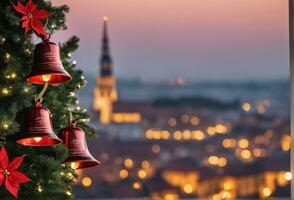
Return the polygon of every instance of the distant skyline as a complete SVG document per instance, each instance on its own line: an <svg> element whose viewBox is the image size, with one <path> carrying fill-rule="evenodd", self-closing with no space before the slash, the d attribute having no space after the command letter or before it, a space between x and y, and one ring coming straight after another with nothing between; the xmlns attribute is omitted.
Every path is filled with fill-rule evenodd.
<svg viewBox="0 0 294 200"><path fill-rule="evenodd" d="M78 62L78 67L82 69L86 75L94 76L98 75L98 61L100 53L102 30L102 16L109 16L109 28L110 44L114 65L114 71L117 76L124 79L135 78L150 80L171 80L179 76L189 80L199 81L214 80L255 80L288 78L288 1L282 0L86 0L82 3L78 0L52 0L54 5L66 4L70 6L70 13L66 15L68 30L56 32L52 38L56 41L64 41L74 34L81 39L79 48L72 58Z"/></svg>

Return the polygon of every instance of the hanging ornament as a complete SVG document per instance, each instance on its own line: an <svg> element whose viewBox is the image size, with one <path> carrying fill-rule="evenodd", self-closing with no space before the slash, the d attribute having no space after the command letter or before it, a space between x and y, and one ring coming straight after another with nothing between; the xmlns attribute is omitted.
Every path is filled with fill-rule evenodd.
<svg viewBox="0 0 294 200"><path fill-rule="evenodd" d="M60 135L61 139L62 139L64 144L67 148L69 153L68 158L63 162L70 163L71 163L71 167L75 169L80 169L92 167L102 164L94 158L90 153L88 149L87 143L84 132L81 128L77 127L76 128L76 124L73 120L70 124L70 126L62 130L61 129Z"/></svg>
<svg viewBox="0 0 294 200"><path fill-rule="evenodd" d="M34 52L34 65L33 65L31 73L29 74L27 78L27 82L28 82L36 84L46 84L44 83L53 84L58 84L66 82L72 79L71 78L71 77L68 73L63 67L62 63L60 59L59 46L53 42L49 41L49 39L48 39L36 45Z"/></svg>
<svg viewBox="0 0 294 200"><path fill-rule="evenodd" d="M33 0L28 0L28 2L24 5L22 5L18 0L17 5L12 5L15 10L23 15L21 19L22 21L22 28L26 28L25 29L26 34L31 29L35 31L38 35L42 35L44 38L48 38L49 35L46 33L41 20L48 18L51 14L45 10L43 9L37 9L37 6L31 1Z"/></svg>
<svg viewBox="0 0 294 200"><path fill-rule="evenodd" d="M17 198L19 187L19 185L23 183L30 182L31 180L26 176L22 173L18 171L17 170L21 164L24 158L24 156L18 157L16 159L9 163L9 160L5 147L3 146L0 152L0 186L4 183L7 190L16 198Z"/></svg>
<svg viewBox="0 0 294 200"><path fill-rule="evenodd" d="M28 146L50 146L61 143L62 141L55 134L52 127L52 116L48 108L42 106L42 98L37 98L35 101L35 106L28 109L26 113L25 120L25 130L20 139L16 141L19 145L20 144ZM45 90L43 88L43 90L41 93Z"/></svg>

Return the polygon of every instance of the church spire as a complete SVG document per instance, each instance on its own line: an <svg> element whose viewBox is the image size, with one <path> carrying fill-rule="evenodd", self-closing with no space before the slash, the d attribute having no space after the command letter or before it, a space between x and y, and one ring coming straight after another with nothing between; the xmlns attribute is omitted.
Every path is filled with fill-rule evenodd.
<svg viewBox="0 0 294 200"><path fill-rule="evenodd" d="M104 16L106 17L103 17L103 28L102 45L100 61L100 76L111 76L112 74L112 61L110 53L109 44L108 34L107 29L108 17Z"/></svg>

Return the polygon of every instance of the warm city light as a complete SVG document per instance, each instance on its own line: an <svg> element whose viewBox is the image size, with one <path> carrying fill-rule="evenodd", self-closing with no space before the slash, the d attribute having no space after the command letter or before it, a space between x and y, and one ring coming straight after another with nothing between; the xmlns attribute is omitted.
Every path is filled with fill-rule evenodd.
<svg viewBox="0 0 294 200"><path fill-rule="evenodd" d="M192 117L190 121L192 125L196 126L197 125L200 123L200 119L198 117L194 116L195 117Z"/></svg>
<svg viewBox="0 0 294 200"><path fill-rule="evenodd" d="M51 79L51 75L49 74L43 74L45 75L41 75L43 81L47 82Z"/></svg>
<svg viewBox="0 0 294 200"><path fill-rule="evenodd" d="M224 158L222 157L218 159L218 161L217 165L220 167L225 167L227 164L227 160Z"/></svg>
<svg viewBox="0 0 294 200"><path fill-rule="evenodd" d="M175 140L181 140L182 138L182 133L179 131L175 131L173 136Z"/></svg>
<svg viewBox="0 0 294 200"><path fill-rule="evenodd" d="M190 194L192 193L194 189L193 189L192 185L188 184L186 184L183 189L185 193Z"/></svg>
<svg viewBox="0 0 294 200"><path fill-rule="evenodd" d="M141 164L142 168L147 169L149 169L151 166L150 162L146 160L142 161Z"/></svg>
<svg viewBox="0 0 294 200"><path fill-rule="evenodd" d="M246 150L242 150L241 153L241 157L246 160L251 158L251 152L249 150L245 149Z"/></svg>
<svg viewBox="0 0 294 200"><path fill-rule="evenodd" d="M177 194L175 193L166 193L164 196L164 200L178 200L179 198Z"/></svg>
<svg viewBox="0 0 294 200"><path fill-rule="evenodd" d="M233 182L229 181L226 181L223 185L223 189L225 190L229 190L233 189L234 185L233 186Z"/></svg>
<svg viewBox="0 0 294 200"><path fill-rule="evenodd" d="M216 165L218 162L218 157L216 156L210 156L208 159L209 164L214 165Z"/></svg>
<svg viewBox="0 0 294 200"><path fill-rule="evenodd" d="M202 132L204 131L198 130L194 130L196 131L192 131L192 135L193 139L199 140L203 140L205 137L204 133Z"/></svg>
<svg viewBox="0 0 294 200"><path fill-rule="evenodd" d="M134 164L132 159L128 158L126 160L125 158L124 164L127 169L130 169L134 167Z"/></svg>
<svg viewBox="0 0 294 200"><path fill-rule="evenodd" d="M262 192L263 196L267 197L271 196L272 192L272 190L270 188L266 187L264 188L263 188Z"/></svg>
<svg viewBox="0 0 294 200"><path fill-rule="evenodd" d="M188 123L190 118L189 115L185 114L184 113L181 117L181 121L184 123Z"/></svg>
<svg viewBox="0 0 294 200"><path fill-rule="evenodd" d="M152 146L151 149L153 153L159 153L160 151L160 146L157 144L156 144Z"/></svg>
<svg viewBox="0 0 294 200"><path fill-rule="evenodd" d="M234 148L236 145L236 140L234 139L224 139L222 143L224 148Z"/></svg>
<svg viewBox="0 0 294 200"><path fill-rule="evenodd" d="M175 118L170 118L168 121L168 125L172 127L176 126L177 122Z"/></svg>
<svg viewBox="0 0 294 200"><path fill-rule="evenodd" d="M216 132L216 128L212 126L211 126L207 128L207 133L210 135L214 135Z"/></svg>
<svg viewBox="0 0 294 200"><path fill-rule="evenodd" d="M184 130L183 133L183 138L184 140L188 140L191 139L191 131L189 130Z"/></svg>
<svg viewBox="0 0 294 200"><path fill-rule="evenodd" d="M282 138L281 142L281 146L284 152L285 151L289 151L291 148L291 139L290 135L284 135Z"/></svg>
<svg viewBox="0 0 294 200"><path fill-rule="evenodd" d="M82 185L85 187L90 187L92 184L92 179L89 177L84 177L82 180Z"/></svg>
<svg viewBox="0 0 294 200"><path fill-rule="evenodd" d="M119 171L119 175L121 179L124 179L128 177L128 171L125 169L123 169Z"/></svg>
<svg viewBox="0 0 294 200"><path fill-rule="evenodd" d="M134 182L133 184L133 188L137 190L141 189L142 185L140 182Z"/></svg>
<svg viewBox="0 0 294 200"><path fill-rule="evenodd" d="M244 104L243 102L242 108L244 111L249 112L251 108L251 104L247 102L245 102Z"/></svg>
<svg viewBox="0 0 294 200"><path fill-rule="evenodd" d="M147 176L147 172L145 170L141 169L138 171L138 177L141 179L145 179Z"/></svg>
<svg viewBox="0 0 294 200"><path fill-rule="evenodd" d="M223 134L227 133L228 130L226 126L222 124L217 124L215 127L216 132L219 133Z"/></svg>
<svg viewBox="0 0 294 200"><path fill-rule="evenodd" d="M238 144L240 148L243 148L244 149L248 147L249 145L249 141L246 139L243 139L239 140Z"/></svg>
<svg viewBox="0 0 294 200"><path fill-rule="evenodd" d="M291 181L292 177L292 173L291 172L287 172L284 174L285 180L290 181Z"/></svg>

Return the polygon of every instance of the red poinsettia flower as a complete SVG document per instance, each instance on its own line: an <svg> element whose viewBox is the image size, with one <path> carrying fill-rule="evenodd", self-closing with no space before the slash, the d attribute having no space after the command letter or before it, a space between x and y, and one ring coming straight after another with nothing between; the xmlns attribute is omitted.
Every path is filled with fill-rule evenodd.
<svg viewBox="0 0 294 200"><path fill-rule="evenodd" d="M19 184L31 181L29 178L22 173L18 171L15 171L18 169L22 162L24 158L23 156L19 157L16 158L16 159L9 163L9 161L7 153L5 147L3 146L0 152L0 186L4 183L7 190L16 198L18 193L19 188Z"/></svg>
<svg viewBox="0 0 294 200"><path fill-rule="evenodd" d="M46 33L42 23L41 20L46 18L51 15L51 14L46 11L42 9L40 9L38 10L36 5L31 1L33 0L28 0L28 2L24 5L23 5L19 2L18 1L17 5L13 5L13 8L18 12L25 15L21 18L22 22L22 28L25 28L25 32L28 32L31 28L38 34L40 34L47 38L48 36L48 34Z"/></svg>

